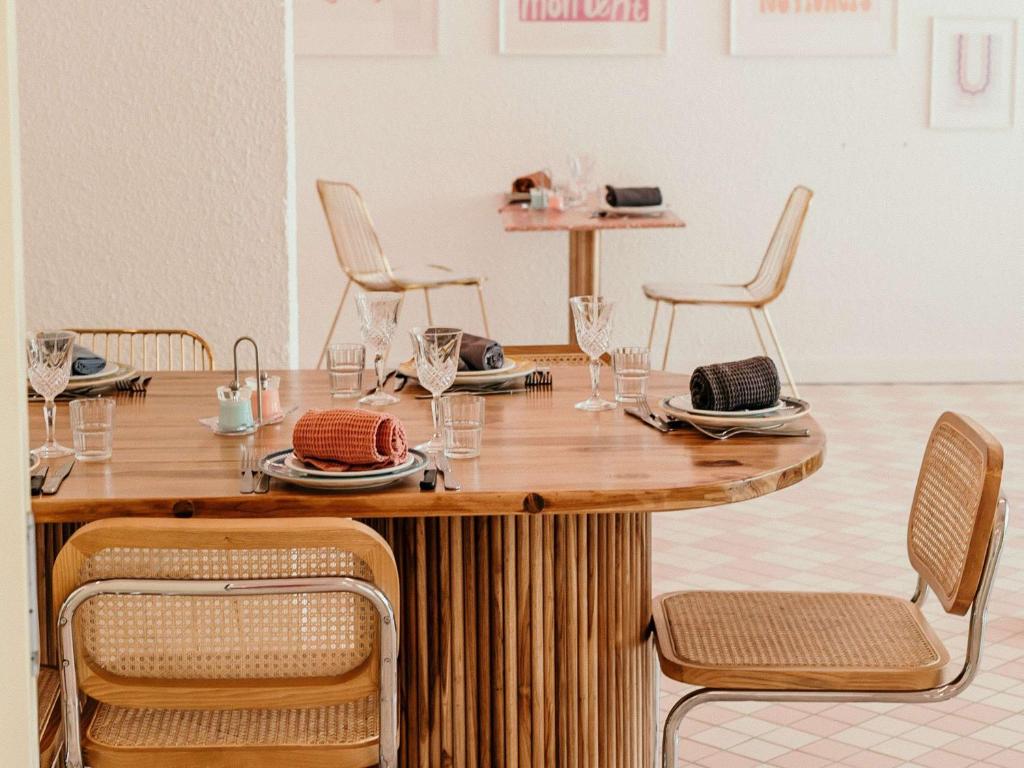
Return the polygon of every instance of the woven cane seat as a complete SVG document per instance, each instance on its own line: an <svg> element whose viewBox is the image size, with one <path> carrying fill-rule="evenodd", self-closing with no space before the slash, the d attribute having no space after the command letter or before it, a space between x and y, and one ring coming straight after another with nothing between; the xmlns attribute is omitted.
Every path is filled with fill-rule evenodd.
<svg viewBox="0 0 1024 768"><path fill-rule="evenodd" d="M37 683L38 727L40 758L40 768L49 768L53 765L63 743L63 735L60 706L60 674L55 668L45 666L40 669Z"/></svg>
<svg viewBox="0 0 1024 768"><path fill-rule="evenodd" d="M682 683L727 689L830 690L924 690L941 684L950 656L917 607L907 600L873 594L847 593L739 592L692 591L662 595L654 607L658 647L665 673Z"/></svg>

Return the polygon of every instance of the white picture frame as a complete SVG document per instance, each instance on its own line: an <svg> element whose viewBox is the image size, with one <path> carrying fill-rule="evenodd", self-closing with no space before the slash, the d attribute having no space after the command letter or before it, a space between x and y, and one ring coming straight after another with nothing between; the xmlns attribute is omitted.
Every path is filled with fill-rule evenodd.
<svg viewBox="0 0 1024 768"><path fill-rule="evenodd" d="M1017 20L1012 18L932 18L932 65L929 119L931 128L946 129L1008 129L1014 126L1016 103L1018 29Z"/></svg>
<svg viewBox="0 0 1024 768"><path fill-rule="evenodd" d="M668 51L669 0L584 0L580 3L568 0L498 0L499 16L499 50L502 55L556 56L664 56Z"/></svg>
<svg viewBox="0 0 1024 768"><path fill-rule="evenodd" d="M296 57L387 56L432 56L438 54L440 33L439 0L294 0L294 48Z"/></svg>
<svg viewBox="0 0 1024 768"><path fill-rule="evenodd" d="M814 57L861 57L894 55L898 48L898 0L731 0L730 17L730 52L731 56Z"/></svg>

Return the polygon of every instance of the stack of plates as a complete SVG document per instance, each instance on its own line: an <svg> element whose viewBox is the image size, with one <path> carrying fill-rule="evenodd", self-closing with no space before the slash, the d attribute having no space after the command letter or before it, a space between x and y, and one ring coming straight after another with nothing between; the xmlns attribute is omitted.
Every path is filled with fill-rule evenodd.
<svg viewBox="0 0 1024 768"><path fill-rule="evenodd" d="M744 427L773 428L800 418L810 413L810 404L797 398L784 397L771 407L753 410L727 411L707 411L693 408L690 394L681 394L665 399L661 406L672 416L702 426L713 428Z"/></svg>
<svg viewBox="0 0 1024 768"><path fill-rule="evenodd" d="M94 374L82 375L72 375L69 380L67 391L74 392L79 390L112 386L118 382L132 378L139 375L139 371L132 366L112 361L108 361L104 369Z"/></svg>
<svg viewBox="0 0 1024 768"><path fill-rule="evenodd" d="M660 217L670 210L667 205L647 206L620 206L614 207L606 204L601 206L601 211L610 216L651 217Z"/></svg>
<svg viewBox="0 0 1024 768"><path fill-rule="evenodd" d="M458 388L487 388L504 384L526 376L536 369L535 362L528 360L516 360L512 358L505 358L505 363L501 368L485 371L458 371L452 386ZM398 372L405 377L412 379L418 379L414 360L407 360L398 366Z"/></svg>
<svg viewBox="0 0 1024 768"><path fill-rule="evenodd" d="M408 459L402 465L372 470L338 471L325 471L313 468L299 460L294 454L293 449L289 448L268 454L261 460L261 470L271 477L299 486L309 488L337 490L360 490L388 486L425 468L428 462L427 456L418 450L410 449Z"/></svg>

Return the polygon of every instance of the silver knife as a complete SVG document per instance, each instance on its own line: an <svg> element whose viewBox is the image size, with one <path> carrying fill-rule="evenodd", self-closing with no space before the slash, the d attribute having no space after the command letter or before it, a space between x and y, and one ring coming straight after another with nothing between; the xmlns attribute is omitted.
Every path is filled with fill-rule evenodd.
<svg viewBox="0 0 1024 768"><path fill-rule="evenodd" d="M42 488L42 495L52 495L57 493L62 482L71 471L75 464L75 459L71 458L61 464L48 473Z"/></svg>

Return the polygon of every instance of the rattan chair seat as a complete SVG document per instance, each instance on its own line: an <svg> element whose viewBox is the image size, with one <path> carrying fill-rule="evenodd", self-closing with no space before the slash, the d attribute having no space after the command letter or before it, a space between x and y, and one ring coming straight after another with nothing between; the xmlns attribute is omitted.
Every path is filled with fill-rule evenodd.
<svg viewBox="0 0 1024 768"><path fill-rule="evenodd" d="M663 671L680 682L720 689L817 690L923 690L942 684L950 656L917 607L909 601L894 597L857 593L831 593L694 591L666 594L656 600L654 612Z"/></svg>
<svg viewBox="0 0 1024 768"><path fill-rule="evenodd" d="M716 284L708 283L654 283L643 285L644 294L649 299L677 304L727 304L743 306L758 306L758 300L745 285Z"/></svg>
<svg viewBox="0 0 1024 768"><path fill-rule="evenodd" d="M45 666L40 669L37 684L38 728L40 759L40 768L52 768L63 743L63 733L61 725L60 698L60 674L55 668Z"/></svg>

